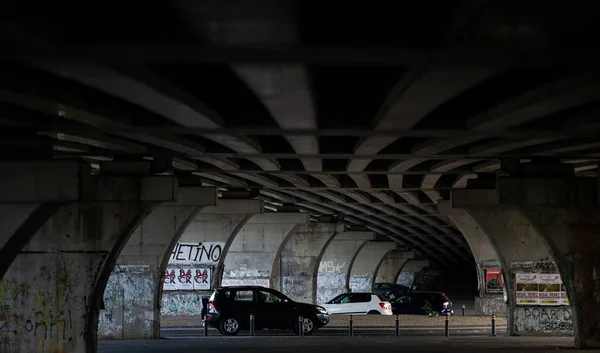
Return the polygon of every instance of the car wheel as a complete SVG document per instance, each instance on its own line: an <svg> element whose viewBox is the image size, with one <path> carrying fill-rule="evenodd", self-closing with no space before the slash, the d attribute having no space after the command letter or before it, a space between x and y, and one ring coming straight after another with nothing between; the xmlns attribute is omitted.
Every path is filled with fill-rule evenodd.
<svg viewBox="0 0 600 353"><path fill-rule="evenodd" d="M372 310L370 311L366 314L373 315L380 315L382 314L378 311L376 310Z"/></svg>
<svg viewBox="0 0 600 353"><path fill-rule="evenodd" d="M303 327L304 335L310 335L316 330L315 321L313 318L309 317L303 317ZM295 324L293 330L297 336L299 332L298 327L299 318L295 319Z"/></svg>
<svg viewBox="0 0 600 353"><path fill-rule="evenodd" d="M220 323L219 327L219 331L224 335L232 336L238 334L240 330L240 324L238 320L236 318L232 317L225 317Z"/></svg>

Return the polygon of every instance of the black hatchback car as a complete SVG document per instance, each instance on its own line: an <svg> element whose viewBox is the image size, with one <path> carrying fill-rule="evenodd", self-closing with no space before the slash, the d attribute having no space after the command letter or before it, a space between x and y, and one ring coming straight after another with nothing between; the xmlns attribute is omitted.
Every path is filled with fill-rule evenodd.
<svg viewBox="0 0 600 353"><path fill-rule="evenodd" d="M435 313L444 315L448 314L453 315L452 301L444 294L446 293L425 291L416 291L407 293L396 299L391 302L393 315L407 314L414 315L426 315Z"/></svg>
<svg viewBox="0 0 600 353"><path fill-rule="evenodd" d="M309 335L329 322L329 315L325 308L310 304L295 302L278 291L268 288L256 286L237 286L233 287L223 287L215 290L209 300L207 314L207 324L211 327L218 329L222 335L236 335L241 330L250 329L250 315L254 315L254 328L258 330L265 329L292 329L298 335L300 317L303 318L303 328L304 334Z"/></svg>

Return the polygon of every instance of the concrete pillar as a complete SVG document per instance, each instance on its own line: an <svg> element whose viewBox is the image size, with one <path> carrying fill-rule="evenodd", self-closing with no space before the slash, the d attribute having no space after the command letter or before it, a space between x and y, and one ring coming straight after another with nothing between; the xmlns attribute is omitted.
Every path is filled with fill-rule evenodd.
<svg viewBox="0 0 600 353"><path fill-rule="evenodd" d="M347 287L353 292L371 292L373 288L374 277L377 271L377 268L385 256L396 247L396 243L392 242L387 242L371 241L361 248L352 265L349 269L349 276L346 277L348 282Z"/></svg>
<svg viewBox="0 0 600 353"><path fill-rule="evenodd" d="M0 352L95 352L97 321L102 292L120 249L143 218L157 203L174 201L177 189L176 179L169 177L120 177L90 176L89 167L72 162L13 162L0 165L3 172L0 187L0 203L6 205L17 204L17 214L22 214L21 205L60 204L65 205L38 229L33 231L28 242L21 248L14 248L15 258L2 280L0 291L0 319L3 328L0 332Z"/></svg>
<svg viewBox="0 0 600 353"><path fill-rule="evenodd" d="M203 207L217 204L216 188L190 187L183 187L178 190L177 202L162 204L154 209L134 232L127 242L120 254L115 267L109 278L104 294L104 309L100 312L98 332L98 339L148 339L160 337L160 288L164 270L164 259L170 257L172 244L177 241L190 222Z"/></svg>
<svg viewBox="0 0 600 353"><path fill-rule="evenodd" d="M566 290L570 306L549 309L536 307L538 315L534 315L534 309L527 311L526 307L515 308L515 325L537 325L538 331L564 333L574 329L576 346L580 348L600 348L600 321L598 313L600 309L600 281L597 274L600 270L600 242L597 237L600 232L598 189L597 181L593 178L529 176L500 178L497 182L496 189L486 193L465 194L462 198L463 204L458 206L482 205L497 210L503 208L516 210L529 226L528 231L541 237L539 249L544 247L554 257L556 264L540 263L533 263L533 271L560 273L563 286ZM526 248L521 240L529 236L518 233L520 228L511 231L520 236L512 245L516 252ZM531 263L511 265L511 271L531 271ZM530 246L530 250L540 256L543 251Z"/></svg>
<svg viewBox="0 0 600 353"><path fill-rule="evenodd" d="M249 284L269 287L272 286L272 271L275 258L281 246L286 243L289 237L296 226L308 223L309 219L307 213L267 213L253 216L247 221L230 243L226 244L223 251L224 263L221 281L222 286Z"/></svg>
<svg viewBox="0 0 600 353"><path fill-rule="evenodd" d="M316 293L318 273L318 265L321 259L322 251L333 238L338 234L344 231L344 225L341 223L311 222L312 223L298 226L293 232L283 247L280 254L275 259L274 268L279 269L273 271L273 288L278 289L295 301L311 303L316 303Z"/></svg>
<svg viewBox="0 0 600 353"><path fill-rule="evenodd" d="M262 200L235 200L219 199L216 206L207 206L195 215L179 239L170 246L166 260L161 269L164 281L163 285L159 287L160 309L161 315L167 317L187 317L196 320L200 319L202 307L201 297L211 295L211 290L219 285L219 274L225 259L224 252L227 243L231 243L237 234L252 216L263 213ZM187 278L179 278L182 270L186 273L190 268L195 275L196 270L200 270L205 279L211 285L197 286L189 286Z"/></svg>
<svg viewBox="0 0 600 353"><path fill-rule="evenodd" d="M504 286L504 280L501 281L503 285L499 287L492 286L496 281L490 282L488 285L487 277L493 277L497 272L503 278L503 269L498 255L488 236L481 228L477 222L473 219L469 213L462 209L452 208L449 200L440 200L438 203L438 211L443 215L447 216L454 225L461 231L467 242L473 254L477 267L477 271L479 294L475 299L475 315L483 315L490 316L493 314L497 316L506 316L507 310L507 305L504 298L504 293L506 293Z"/></svg>
<svg viewBox="0 0 600 353"><path fill-rule="evenodd" d="M326 248L324 248L318 270L317 285L317 303L321 304L326 302L339 294L344 293L349 291L348 282L348 273L360 249L367 244L367 242L374 239L374 232L369 232L347 231L336 235Z"/></svg>
<svg viewBox="0 0 600 353"><path fill-rule="evenodd" d="M377 271L375 275L375 283L396 283L399 274L401 269L407 261L414 258L414 253L412 252L400 250L390 250L387 254L382 260L377 268Z"/></svg>
<svg viewBox="0 0 600 353"><path fill-rule="evenodd" d="M404 266L400 270L397 277L396 282L398 284L411 288L419 274L423 269L428 268L430 264L429 260L423 259L410 259L404 263Z"/></svg>

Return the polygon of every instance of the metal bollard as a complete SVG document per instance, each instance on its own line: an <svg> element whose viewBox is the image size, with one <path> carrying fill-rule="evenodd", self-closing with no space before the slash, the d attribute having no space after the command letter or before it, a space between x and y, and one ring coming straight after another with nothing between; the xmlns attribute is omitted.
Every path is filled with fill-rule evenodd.
<svg viewBox="0 0 600 353"><path fill-rule="evenodd" d="M353 316L351 315L349 315L349 336L352 337L353 335Z"/></svg>
<svg viewBox="0 0 600 353"><path fill-rule="evenodd" d="M449 335L449 314L446 314L445 325L445 336L448 337Z"/></svg>
<svg viewBox="0 0 600 353"><path fill-rule="evenodd" d="M250 336L254 336L254 315L252 314L250 314Z"/></svg>
<svg viewBox="0 0 600 353"><path fill-rule="evenodd" d="M303 325L304 320L303 316L299 316L298 323L298 328L299 336L302 337L304 336L304 332Z"/></svg>
<svg viewBox="0 0 600 353"><path fill-rule="evenodd" d="M492 314L491 325L492 323L492 336L496 336L497 335L496 332L496 319L494 314Z"/></svg>
<svg viewBox="0 0 600 353"><path fill-rule="evenodd" d="M208 327L207 318L205 314L203 321L203 334L204 336L208 336Z"/></svg>
<svg viewBox="0 0 600 353"><path fill-rule="evenodd" d="M465 305L462 305L462 316L465 316Z"/></svg>
<svg viewBox="0 0 600 353"><path fill-rule="evenodd" d="M399 315L396 315L395 322L395 336L398 337L399 335Z"/></svg>

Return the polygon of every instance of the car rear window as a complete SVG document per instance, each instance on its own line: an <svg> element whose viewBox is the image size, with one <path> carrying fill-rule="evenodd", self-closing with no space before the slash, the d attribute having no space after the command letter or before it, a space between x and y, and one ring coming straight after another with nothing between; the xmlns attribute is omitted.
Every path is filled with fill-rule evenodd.
<svg viewBox="0 0 600 353"><path fill-rule="evenodd" d="M387 301L387 297L386 299L383 295L380 294L377 294L378 299L381 301Z"/></svg>
<svg viewBox="0 0 600 353"><path fill-rule="evenodd" d="M253 291L251 290L237 290L234 299L234 301L238 301L245 302L253 301Z"/></svg>

